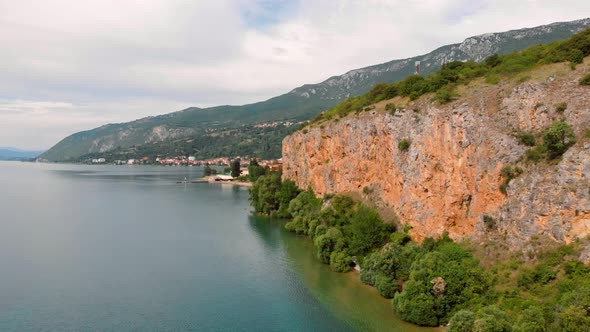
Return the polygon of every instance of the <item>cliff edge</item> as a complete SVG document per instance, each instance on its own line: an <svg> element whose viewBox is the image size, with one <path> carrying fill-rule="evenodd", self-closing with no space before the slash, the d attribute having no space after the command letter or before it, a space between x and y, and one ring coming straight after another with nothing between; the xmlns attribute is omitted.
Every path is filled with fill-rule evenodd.
<svg viewBox="0 0 590 332"><path fill-rule="evenodd" d="M417 240L447 232L454 239L484 239L495 235L514 247L540 234L565 244L590 235L590 139L586 133L590 126L590 87L578 85L579 80L590 72L590 57L573 70L565 63L544 66L522 75L488 85L482 78L459 88L460 98L443 105L436 101L432 93L413 101L400 97L380 102L369 108L336 119L314 124L285 138L283 142L283 178L294 180L301 189L310 186L318 195L346 193L359 197L375 206L389 220L412 227L410 234ZM561 158L536 163L526 159L527 147L518 139L519 133L531 133L537 136L558 120L564 121L573 127L577 141ZM507 167L518 168L520 175L508 179L503 170ZM399 145L401 140L409 144L405 149Z"/></svg>

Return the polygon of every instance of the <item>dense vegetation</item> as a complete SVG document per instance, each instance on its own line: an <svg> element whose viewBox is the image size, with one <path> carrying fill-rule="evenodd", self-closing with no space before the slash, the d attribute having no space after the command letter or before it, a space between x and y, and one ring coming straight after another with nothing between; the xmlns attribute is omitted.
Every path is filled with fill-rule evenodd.
<svg viewBox="0 0 590 332"><path fill-rule="evenodd" d="M552 160L561 157L570 147L576 143L576 137L572 126L563 121L555 121L552 125L541 133L542 143L537 145L537 140L533 133L520 133L518 136L520 142L525 145L533 147L526 151L526 159L535 163L545 159Z"/></svg>
<svg viewBox="0 0 590 332"><path fill-rule="evenodd" d="M455 243L445 235L437 239L427 238L420 244L413 242L405 231L396 231L392 225L384 223L376 211L345 196L338 195L318 199L311 190L301 191L291 180L281 181L280 173L271 173L260 177L250 191L250 198L256 212L283 218L292 218L284 225L287 230L310 237L315 244L318 259L338 272L349 272L357 263L362 267L360 278L362 282L374 286L383 297L392 298L392 308L403 320L428 327L448 324L447 331L587 331L590 324L590 268L577 259L581 249L579 241L550 250L540 250L536 256L529 257L526 263L518 254L508 260L501 261L484 268L472 253L470 245ZM531 246L543 247L535 238ZM518 172L507 168L506 173Z"/></svg>
<svg viewBox="0 0 590 332"><path fill-rule="evenodd" d="M298 127L294 125L285 126L281 124L273 127L244 126L237 128L224 128L211 131L205 135L172 139L152 144L135 145L127 148L119 147L106 152L86 154L72 161L81 162L89 159L105 157L107 161L135 159L147 156L152 160L159 157L194 156L198 159L206 159L220 157L249 156L265 159L273 159L280 158L283 138L294 131Z"/></svg>
<svg viewBox="0 0 590 332"><path fill-rule="evenodd" d="M349 98L328 111L320 114L313 121L319 122L337 117L343 117L352 112L360 112L366 110L369 105L398 96L409 97L412 101L427 93L434 93L437 101L444 103L451 101L457 96L455 89L459 84L466 84L474 79L484 77L488 83L498 83L502 77L511 77L544 64L563 62L569 62L574 69L577 64L582 62L585 57L590 55L590 29L586 29L566 40L545 45L535 45L524 50L504 55L492 55L479 64L472 61L464 62L456 61L445 64L440 70L425 78L419 75L412 75L399 82L390 84L382 83L376 85L367 93L363 95ZM581 80L580 84L590 84L590 78L586 77Z"/></svg>

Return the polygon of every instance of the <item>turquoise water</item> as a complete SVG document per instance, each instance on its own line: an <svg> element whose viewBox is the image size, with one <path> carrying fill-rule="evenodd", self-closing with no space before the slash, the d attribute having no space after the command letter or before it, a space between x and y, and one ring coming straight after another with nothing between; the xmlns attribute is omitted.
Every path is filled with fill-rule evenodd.
<svg viewBox="0 0 590 332"><path fill-rule="evenodd" d="M200 177L202 169L194 167L145 167L54 165L8 162L0 162L0 331L72 331L77 330L146 331L315 331L391 330L396 331L427 331L399 322L392 313L387 300L382 299L370 288L359 283L357 275L334 273L314 259L312 242L284 231L281 222L251 216L246 188L214 184L176 184L177 179Z"/></svg>

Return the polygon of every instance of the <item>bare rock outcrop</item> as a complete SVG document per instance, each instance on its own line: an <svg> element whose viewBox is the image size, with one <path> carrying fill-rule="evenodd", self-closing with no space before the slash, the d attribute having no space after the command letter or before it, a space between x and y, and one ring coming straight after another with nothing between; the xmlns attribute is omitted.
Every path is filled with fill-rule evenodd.
<svg viewBox="0 0 590 332"><path fill-rule="evenodd" d="M283 177L294 180L302 188L310 186L319 195L334 193L353 193L370 201L381 211L395 211L401 223L412 226L411 234L417 241L429 236L440 236L445 230L454 239L486 237L491 233L501 236L512 245L518 245L536 235L545 235L560 242L569 242L576 238L590 236L590 140L583 133L590 128L590 87L578 85L579 78L590 71L587 60L574 71L562 64L543 67L521 80L515 79L492 85L477 81L460 90L461 98L449 104L441 105L426 96L414 102L398 99L393 101L402 107L393 114L384 110L388 100L377 104L374 110L352 114L340 119L318 124L288 136L283 142ZM525 161L526 146L519 143L516 133L523 131L539 133L557 120L564 120L574 127L578 140L559 161L535 164ZM510 181L505 195L499 189L504 180L501 173L504 166L517 166L524 168L523 174ZM405 152L397 146L403 138L412 142ZM554 106L559 103L567 103L566 111L561 112ZM495 221L492 230L484 221L484 216Z"/></svg>

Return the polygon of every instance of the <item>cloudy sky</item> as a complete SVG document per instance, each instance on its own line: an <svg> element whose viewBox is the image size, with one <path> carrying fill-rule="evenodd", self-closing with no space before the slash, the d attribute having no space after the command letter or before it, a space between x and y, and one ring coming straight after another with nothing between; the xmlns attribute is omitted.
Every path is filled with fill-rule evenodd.
<svg viewBox="0 0 590 332"><path fill-rule="evenodd" d="M146 116L166 113L192 106L210 106L222 104L243 104L262 100L286 92L305 83L315 83L352 69L425 53L445 44L457 42L473 35L590 17L590 1L584 0L348 0L44 0L0 0L0 146L11 146L29 149L47 149L66 135L112 122L123 122Z"/></svg>

